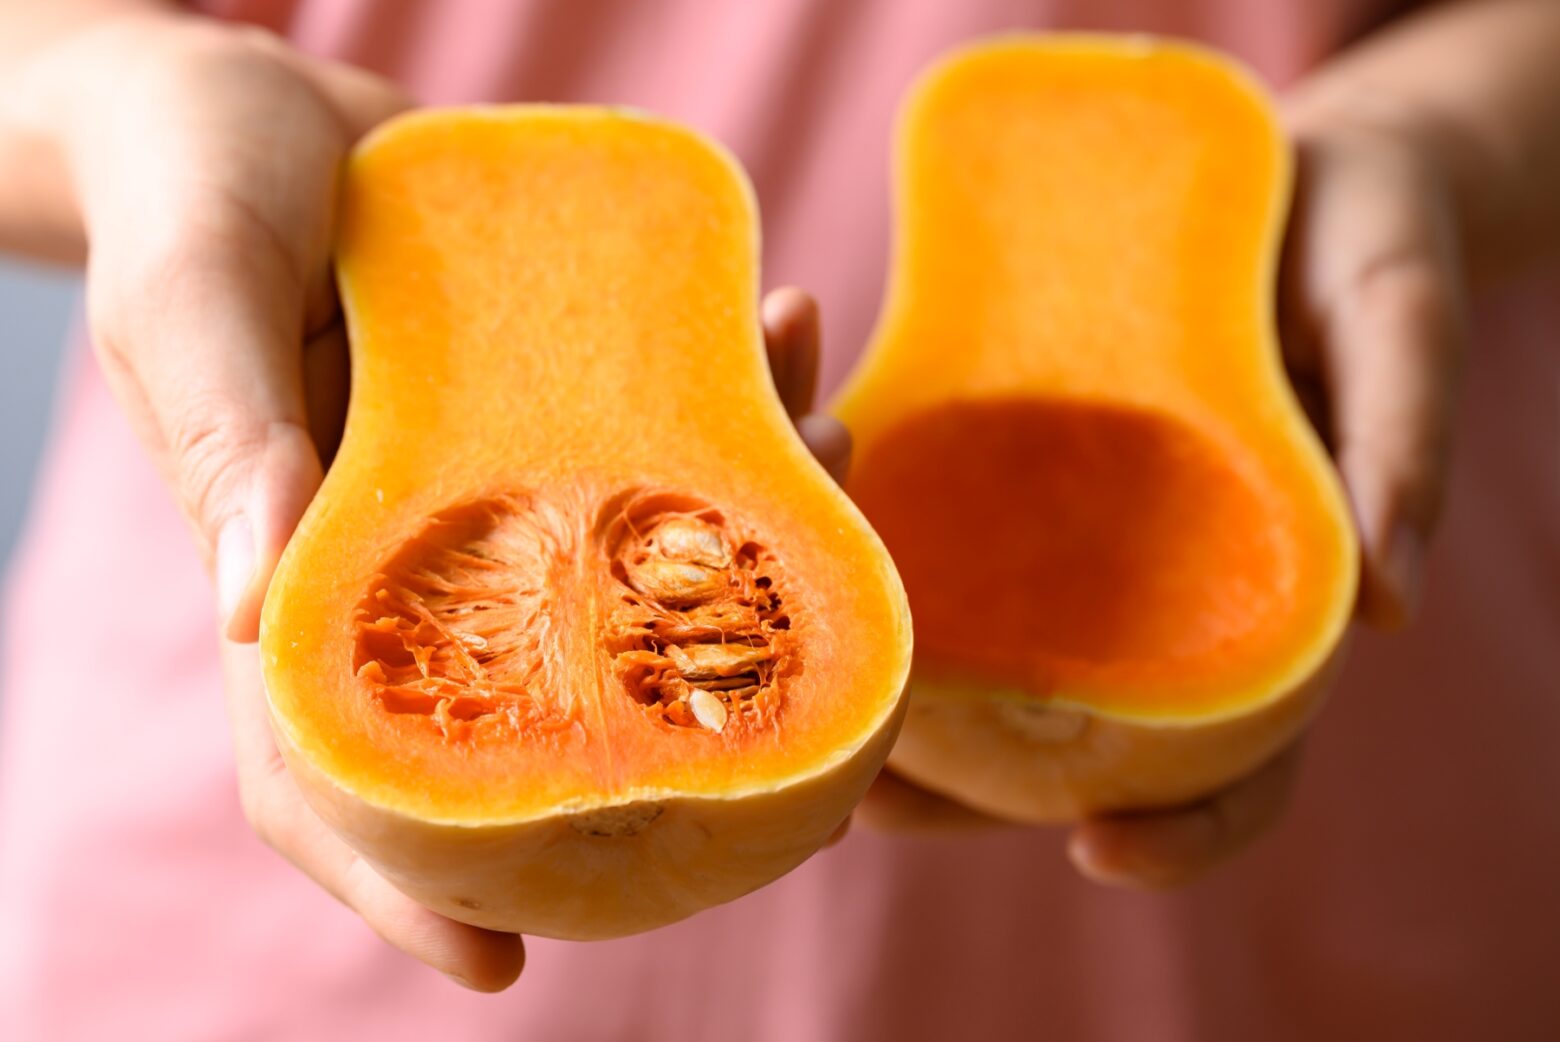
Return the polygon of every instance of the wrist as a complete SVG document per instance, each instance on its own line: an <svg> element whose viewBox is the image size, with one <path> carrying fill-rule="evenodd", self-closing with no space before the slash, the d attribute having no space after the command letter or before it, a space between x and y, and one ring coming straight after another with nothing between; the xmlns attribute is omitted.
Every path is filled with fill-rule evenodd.
<svg viewBox="0 0 1560 1042"><path fill-rule="evenodd" d="M24 52L0 63L0 125L48 139L64 148L78 128L107 111L128 71L135 65L166 61L178 38L187 34L223 35L230 30L201 16L190 15L158 3L128 3L94 7L95 15L51 24L48 32L33 35Z"/></svg>

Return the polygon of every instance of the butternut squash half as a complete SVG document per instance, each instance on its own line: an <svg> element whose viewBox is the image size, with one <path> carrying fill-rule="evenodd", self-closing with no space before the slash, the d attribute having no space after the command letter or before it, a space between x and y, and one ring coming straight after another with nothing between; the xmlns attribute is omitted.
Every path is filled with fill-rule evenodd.
<svg viewBox="0 0 1560 1042"><path fill-rule="evenodd" d="M996 815L1036 822L1192 801L1256 767L1295 735L1320 700L1354 603L1358 554L1340 482L1287 382L1274 334L1273 283L1291 176L1288 152L1270 103L1244 72L1206 50L1137 38L1017 36L984 41L948 57L921 78L902 111L897 148L897 241L884 310L870 348L835 409L857 438L857 462L847 487L894 554L916 615L917 647L909 717L890 763L910 779Z"/></svg>
<svg viewBox="0 0 1560 1042"><path fill-rule="evenodd" d="M845 818L885 759L898 727L912 641L903 590L880 540L799 441L771 385L757 314L757 228L753 194L735 161L703 138L665 122L608 110L524 107L423 112L395 120L360 145L347 167L336 263L354 363L349 414L340 453L283 558L264 607L262 645L270 709L279 746L311 805L365 858L406 893L447 916L485 927L569 938L607 938L666 924L772 881L816 851Z"/></svg>

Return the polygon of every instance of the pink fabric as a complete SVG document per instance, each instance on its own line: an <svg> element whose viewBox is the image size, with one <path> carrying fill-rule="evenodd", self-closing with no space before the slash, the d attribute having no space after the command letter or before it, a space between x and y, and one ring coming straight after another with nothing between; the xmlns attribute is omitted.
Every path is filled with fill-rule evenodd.
<svg viewBox="0 0 1560 1042"><path fill-rule="evenodd" d="M1560 755L1560 354L1550 342L1560 285L1553 280L1486 308L1464 408L1461 453L1423 621L1402 637L1363 636L1311 743L1303 786L1282 830L1237 864L1181 894L1107 892L1075 878L1052 831L1021 830L954 840L916 840L857 833L765 891L651 935L591 945L535 941L521 985L498 998L468 994L394 952L248 834L238 812L213 640L211 599L181 523L90 363L74 374L7 601L0 757L0 1037L11 1039L749 1039L1052 1038L1073 1040L1550 1039L1559 1036ZM867 334L879 298L887 241L885 163L893 103L915 70L942 47L995 28L1038 25L1174 31L1216 41L1282 84L1366 23L1368 11L1347 2L1064 3L775 0L765 3L540 2L250 3L223 3L222 10L288 31L310 49L396 74L430 101L530 98L626 102L682 119L729 142L753 173L765 219L767 284L803 283L823 298L828 384L836 383Z"/></svg>

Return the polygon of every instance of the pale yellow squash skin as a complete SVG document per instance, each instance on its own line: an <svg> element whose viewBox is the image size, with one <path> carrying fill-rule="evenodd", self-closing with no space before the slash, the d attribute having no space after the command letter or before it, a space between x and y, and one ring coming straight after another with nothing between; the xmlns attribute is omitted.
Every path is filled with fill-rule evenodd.
<svg viewBox="0 0 1560 1042"><path fill-rule="evenodd" d="M337 267L354 362L352 396L342 448L278 568L261 621L265 678L277 742L308 801L365 859L409 895L447 916L488 928L579 939L615 937L669 923L769 883L815 852L844 820L885 760L902 717L912 638L904 593L881 542L799 440L771 386L758 319L756 209L745 177L730 156L690 131L641 115L591 108L514 107L411 113L378 130L355 151L346 173ZM716 730L631 698L617 651L602 642L633 595L607 540L635 495L664 492L705 504L731 545L758 546L788 615L770 605L775 668L759 697ZM532 613L522 632L463 636L435 599L409 598L461 640L429 644L430 668L368 633L381 603L367 598L375 583L439 580L448 559L414 555L464 529L444 519L471 503L491 503L520 542L459 544L465 566L506 583L515 545L540 562L509 583ZM386 671L440 668L482 647L487 669L536 666L505 681L503 706L479 695L408 701ZM511 637L533 650L499 659L493 643ZM418 691L457 690L423 676Z"/></svg>
<svg viewBox="0 0 1560 1042"><path fill-rule="evenodd" d="M1205 796L1258 766L1298 735L1325 695L1354 604L1359 561L1348 506L1330 461L1289 387L1274 334L1273 285L1291 176L1289 152L1270 102L1242 69L1202 48L1140 37L1016 35L978 42L943 59L921 77L902 109L895 156L897 235L885 305L870 348L833 407L857 439L849 489L894 554L918 621L910 714L890 764L908 779L992 814L1032 823L1183 803Z"/></svg>
<svg viewBox="0 0 1560 1042"><path fill-rule="evenodd" d="M824 845L856 805L888 755L903 716L903 699L888 718L856 749L819 774L779 780L769 789L726 796L661 795L579 811L551 810L519 822L436 822L364 799L321 770L277 729L286 763L312 806L363 857L402 891L442 915L485 928L573 940L607 939L655 929L754 891L792 870Z"/></svg>
<svg viewBox="0 0 1560 1042"><path fill-rule="evenodd" d="M995 817L1035 824L1065 823L1104 813L1173 807L1192 803L1250 772L1286 747L1319 709L1336 673L1341 653L1322 665L1313 677L1253 711L1183 724L1126 719L1079 706L986 688L951 689L912 681L913 697L890 761L895 771L924 788L953 797L965 805Z"/></svg>

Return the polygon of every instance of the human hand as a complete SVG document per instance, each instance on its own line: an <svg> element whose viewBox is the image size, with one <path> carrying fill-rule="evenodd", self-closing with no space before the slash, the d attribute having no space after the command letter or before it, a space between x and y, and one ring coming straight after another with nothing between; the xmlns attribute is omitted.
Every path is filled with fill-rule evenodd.
<svg viewBox="0 0 1560 1042"><path fill-rule="evenodd" d="M1288 113L1299 156L1296 193L1280 276L1280 326L1284 353L1297 391L1332 452L1352 503L1362 546L1362 582L1357 614L1372 626L1394 630L1410 622L1419 599L1426 548L1435 528L1444 491L1464 344L1467 301L1451 180L1412 114L1377 99L1355 98L1347 108L1297 103ZM1235 855L1271 827L1287 807L1300 760L1298 742L1246 778L1193 805L1172 810L1107 816L1081 823L1070 836L1069 856L1082 873L1102 882L1139 886L1182 884Z"/></svg>

